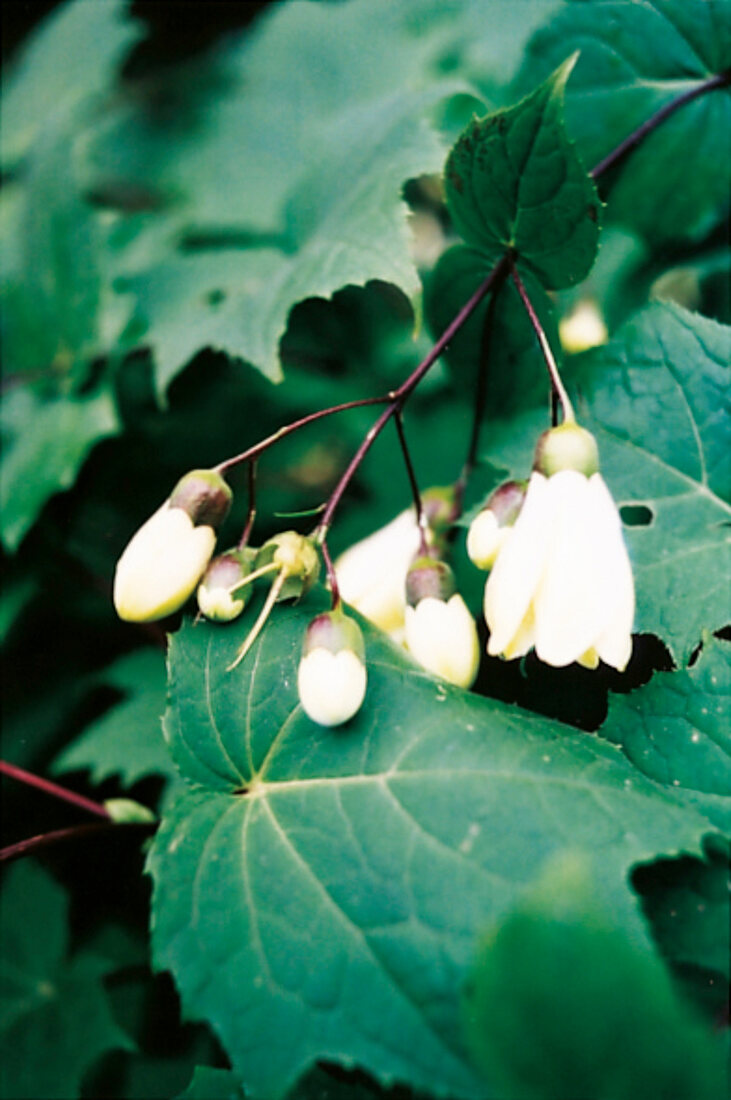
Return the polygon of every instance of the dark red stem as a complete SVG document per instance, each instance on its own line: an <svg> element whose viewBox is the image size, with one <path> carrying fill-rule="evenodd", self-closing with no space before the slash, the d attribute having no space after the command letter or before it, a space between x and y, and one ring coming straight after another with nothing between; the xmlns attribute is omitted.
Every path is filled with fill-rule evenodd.
<svg viewBox="0 0 731 1100"><path fill-rule="evenodd" d="M375 440L393 415L401 408L406 398L418 384L455 335L490 291L507 276L511 260L511 255L507 252L495 266L455 317L424 359L398 389L389 395L390 404L383 411L368 432L355 453L329 500L318 528L320 540L329 528L334 513L352 477Z"/></svg>
<svg viewBox="0 0 731 1100"><path fill-rule="evenodd" d="M68 827L37 835L17 842L0 849L0 862L6 862L23 856L66 840L81 839L121 827L128 828L135 827L149 830L156 827L153 823L133 822L123 824L110 820L104 822Z"/></svg>
<svg viewBox="0 0 731 1100"><path fill-rule="evenodd" d="M5 761L0 759L0 773L4 774L59 799L102 818L110 819L110 814L104 806L86 797Z"/></svg>
<svg viewBox="0 0 731 1100"><path fill-rule="evenodd" d="M731 69L730 69L703 82L665 104L601 160L589 173L595 180L624 159L639 144L671 115L682 106L716 89L727 86L731 83Z"/></svg>
<svg viewBox="0 0 731 1100"><path fill-rule="evenodd" d="M282 427L265 439L254 445L242 453L220 463L214 468L218 473L223 474L237 465L257 457L272 445L292 433L316 421L337 413L356 408L387 403L390 399L390 394L381 396L359 399L318 410Z"/></svg>

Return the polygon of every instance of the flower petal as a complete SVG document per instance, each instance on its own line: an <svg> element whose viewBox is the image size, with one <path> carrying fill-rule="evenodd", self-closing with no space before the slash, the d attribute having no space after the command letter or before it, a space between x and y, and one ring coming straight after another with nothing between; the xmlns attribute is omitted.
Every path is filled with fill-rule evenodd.
<svg viewBox="0 0 731 1100"><path fill-rule="evenodd" d="M125 549L117 565L114 587L114 603L120 617L127 621L143 622L157 620L179 609L194 591L213 553L216 537L214 530L208 525L194 526L188 514L180 508L171 508L167 502L139 529Z"/></svg>
<svg viewBox="0 0 731 1100"><path fill-rule="evenodd" d="M365 696L367 678L365 665L351 649L344 649L335 654L324 648L315 648L301 660L298 670L298 690L301 706L310 719L318 724L329 727L343 724L357 713Z"/></svg>
<svg viewBox="0 0 731 1100"><path fill-rule="evenodd" d="M414 659L429 671L458 686L467 688L473 684L478 669L480 656L476 625L461 596L456 593L446 602L433 597L426 597L419 602L416 608L406 607L406 644Z"/></svg>
<svg viewBox="0 0 731 1100"><path fill-rule="evenodd" d="M336 561L335 566L340 594L344 601L354 607L383 630L391 632L403 628L405 605L405 578L410 564L419 548L420 536L413 509L406 510L384 527L346 550Z"/></svg>
<svg viewBox="0 0 731 1100"><path fill-rule="evenodd" d="M535 471L531 477L522 509L514 526L509 530L485 588L484 611L490 634L488 653L496 655L506 650L518 635L544 571L551 520L551 506L547 479Z"/></svg>
<svg viewBox="0 0 731 1100"><path fill-rule="evenodd" d="M549 490L552 526L544 576L535 597L536 623L536 653L542 661L561 668L576 660L591 647L602 625L601 579L597 576L594 503L586 476L574 470L563 470L549 478Z"/></svg>
<svg viewBox="0 0 731 1100"><path fill-rule="evenodd" d="M604 662L620 671L625 669L632 652L632 629L635 607L634 584L631 566L623 535L621 522L617 508L600 474L596 474L590 479L592 491L599 502L603 501L602 513L605 521L601 539L601 559L600 566L606 587L611 594L611 602L608 606L603 628L595 642L598 655Z"/></svg>

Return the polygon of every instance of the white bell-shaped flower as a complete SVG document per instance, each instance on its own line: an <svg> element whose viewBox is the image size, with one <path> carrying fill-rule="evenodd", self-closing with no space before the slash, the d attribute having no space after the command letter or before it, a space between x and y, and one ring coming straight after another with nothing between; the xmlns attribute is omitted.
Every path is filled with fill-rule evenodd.
<svg viewBox="0 0 731 1100"><path fill-rule="evenodd" d="M414 509L410 508L397 516L394 520L343 552L335 562L335 568L339 591L343 600L349 604L399 643L403 641L406 608L405 585L407 572L421 545L421 533L417 523ZM452 490L434 489L424 493L423 502L429 528L425 533L427 544L432 546L451 520L454 504Z"/></svg>
<svg viewBox="0 0 731 1100"><path fill-rule="evenodd" d="M406 584L407 604L405 615L405 632L407 648L416 661L429 671L458 686L468 688L473 684L479 667L480 653L476 624L462 598L456 591L453 575L446 563L426 558L419 558L409 571Z"/></svg>
<svg viewBox="0 0 731 1100"><path fill-rule="evenodd" d="M113 598L118 615L125 621L148 622L160 619L178 610L192 594L207 566L215 547L217 528L227 514L231 499L231 490L214 470L197 470L189 473L178 483L170 497L133 536L120 558L116 568Z"/></svg>
<svg viewBox="0 0 731 1100"><path fill-rule="evenodd" d="M544 434L536 452L536 468L531 477L523 506L499 553L485 589L484 610L490 633L487 653L512 659L523 655L535 646L537 656L548 664L559 667L578 662L593 669L601 660L621 671L627 666L632 650L632 626L635 606L633 578L617 508L599 472L594 437L571 422Z"/></svg>
<svg viewBox="0 0 731 1100"><path fill-rule="evenodd" d="M345 723L357 713L364 700L367 683L364 643L360 629L354 620L345 616L340 609L317 616L309 625L306 631L302 657L298 670L298 692L301 705L308 717L319 725L331 727Z"/></svg>

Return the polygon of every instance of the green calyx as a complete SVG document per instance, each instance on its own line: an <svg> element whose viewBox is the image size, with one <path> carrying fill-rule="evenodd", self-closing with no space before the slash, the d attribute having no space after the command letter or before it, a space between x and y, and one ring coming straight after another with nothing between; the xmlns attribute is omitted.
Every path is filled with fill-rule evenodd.
<svg viewBox="0 0 731 1100"><path fill-rule="evenodd" d="M354 652L361 662L365 662L365 647L362 632L356 621L345 614L339 605L336 609L319 615L311 621L306 629L303 647L303 655L306 656L315 649L321 648L335 654L347 649Z"/></svg>
<svg viewBox="0 0 731 1100"><path fill-rule="evenodd" d="M258 553L256 560L256 570L271 564L283 575L278 600L297 598L307 593L316 582L320 571L320 557L312 540L294 531L286 531L278 534L264 544Z"/></svg>
<svg viewBox="0 0 731 1100"><path fill-rule="evenodd" d="M567 421L557 427L550 429L540 436L535 453L533 469L547 477L565 470L574 470L589 477L599 471L599 459L596 441L592 434L572 421Z"/></svg>
<svg viewBox="0 0 731 1100"><path fill-rule="evenodd" d="M209 526L216 530L228 515L233 496L232 491L222 476L212 469L197 469L187 473L179 480L169 498L170 508L180 508L190 516L194 526Z"/></svg>

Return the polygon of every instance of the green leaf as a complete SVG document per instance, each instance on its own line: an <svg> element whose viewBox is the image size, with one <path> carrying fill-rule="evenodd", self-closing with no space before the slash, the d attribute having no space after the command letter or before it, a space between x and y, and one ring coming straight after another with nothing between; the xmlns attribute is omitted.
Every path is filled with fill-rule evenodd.
<svg viewBox="0 0 731 1100"><path fill-rule="evenodd" d="M365 706L346 727L329 731L311 724L297 703L296 672L304 627L325 598L311 599L296 607L278 607L256 645L235 671L226 671L258 611L253 606L231 627L186 624L171 642L167 738L184 777L194 785L165 816L148 861L154 879L153 940L155 964L173 970L187 1013L209 1020L252 1096L278 1097L318 1058L361 1065L385 1084L398 1080L438 1096L481 1097L484 1091L467 1060L457 1022L459 993L481 929L504 914L547 859L567 846L585 854L620 928L642 943L645 938L626 879L629 868L662 852L695 851L708 823L638 774L614 747L518 709L454 689L419 670L379 633L365 626L369 681ZM273 1058L272 1035L287 1036Z"/></svg>
<svg viewBox="0 0 731 1100"><path fill-rule="evenodd" d="M239 1080L235 1074L228 1070L204 1066L196 1066L190 1083L184 1092L180 1094L177 1100L244 1100L244 1094Z"/></svg>
<svg viewBox="0 0 731 1100"><path fill-rule="evenodd" d="M142 649L122 657L97 677L100 682L112 686L124 694L124 699L94 722L54 760L54 771L62 773L82 769L89 769L91 781L97 785L112 775L118 776L123 785L130 786L148 775L172 776L174 772L162 735L161 720L165 708L166 686L165 656L158 650Z"/></svg>
<svg viewBox="0 0 731 1100"><path fill-rule="evenodd" d="M252 235L281 235L285 228L284 210L292 192L323 156L322 173L328 175L328 147L358 136L353 129L388 95L406 100L445 82L441 59L474 28L475 14L465 0L420 5L418 13L405 4L351 0L346 4L291 3L271 5L248 31L192 69L190 63L158 78L175 108L169 115L154 109L156 101L139 103L139 93L95 135L92 170L102 180L116 177L150 185L155 193L172 197L186 209L188 225L213 235L239 230ZM434 171L441 166L441 153L431 166ZM378 40L377 51L367 46Z"/></svg>
<svg viewBox="0 0 731 1100"><path fill-rule="evenodd" d="M556 289L577 283L590 271L598 246L600 206L594 185L566 136L563 124L563 91L576 59L571 57L541 86L515 106L472 121L449 154L445 170L447 203L455 226L466 242L494 261L509 248L515 250L520 261L531 268L545 286Z"/></svg>
<svg viewBox="0 0 731 1100"><path fill-rule="evenodd" d="M640 1100L644 1097L668 1095L681 1100L718 1100L724 1089L724 1053L722 1040L703 1030L689 1010L677 1000L660 960L636 948L616 926L611 911L598 904L584 863L569 856L552 866L502 924L493 930L482 948L467 997L467 1021L475 1057L503 1100L563 1100L589 1097L593 1100Z"/></svg>
<svg viewBox="0 0 731 1100"><path fill-rule="evenodd" d="M3 82L0 157L5 168L25 154L48 119L50 112L66 117L84 101L105 91L111 84L122 59L141 34L142 27L128 21L126 0L74 0L57 8L34 33Z"/></svg>
<svg viewBox="0 0 731 1100"><path fill-rule="evenodd" d="M601 730L602 736L619 745L638 770L660 783L710 795L693 800L714 820L731 835L731 732L728 724L729 702L731 695L731 644L710 638L705 643L699 659L694 666L686 671L659 673L647 684L628 695L617 695L610 698L608 718Z"/></svg>
<svg viewBox="0 0 731 1100"><path fill-rule="evenodd" d="M731 57L731 8L725 0L651 0L630 4L621 0L571 0L559 7L548 25L537 32L529 44L517 82L517 94L534 86L537 77L549 73L572 49L582 51L566 95L566 124L586 164L593 167L660 107L728 68ZM727 138L731 122L731 93L717 90L681 107L629 156L610 192L608 216L634 228L654 240L699 238L725 214L731 189L731 158Z"/></svg>
<svg viewBox="0 0 731 1100"><path fill-rule="evenodd" d="M663 640L678 663L687 663L705 630L718 630L731 621L731 591L728 580L731 539L731 418L729 414L731 371L731 329L667 303L646 308L618 332L612 343L577 358L573 383L579 397L576 404L579 421L596 434L603 475L621 511L634 574L637 602L634 632L655 634ZM525 415L521 420L492 426L484 458L509 470L511 476L524 477L530 472L534 444L547 422L539 415Z"/></svg>
<svg viewBox="0 0 731 1100"><path fill-rule="evenodd" d="M25 862L11 868L4 884L3 906L0 910L0 1007L0 1041L3 1049L0 1064L0 1090L4 1096L37 1100L68 1100L79 1095L82 1076L103 1053L112 1049L131 1049L129 1040L113 1021L101 979L110 968L104 960L88 952L79 952L68 958L67 931L67 902L65 892L33 862Z"/></svg>
<svg viewBox="0 0 731 1100"><path fill-rule="evenodd" d="M286 209L288 249L229 249L178 256L124 283L124 288L136 293L139 316L155 354L158 384L161 391L194 354L208 345L250 363L273 380L281 380L279 345L292 306L305 298L326 297L345 285L363 285L371 279L387 280L414 296L420 284L412 258L400 189L405 179L436 168L442 157L440 142L422 120L426 108L446 93L442 91L391 96L341 115L310 161L312 167L289 194Z"/></svg>
<svg viewBox="0 0 731 1100"><path fill-rule="evenodd" d="M489 417L506 416L515 411L537 405L545 406L549 383L543 356L524 306L512 281L508 280L499 291L489 346L485 410ZM425 311L433 336L439 337L489 273L489 266L481 253L462 245L455 245L442 255L426 285L425 294ZM474 391L478 365L482 351L482 335L488 308L486 301L480 305L447 346L444 356L454 373L456 383L466 395ZM559 347L558 333L551 301L540 283L529 270L522 275L534 307L552 346Z"/></svg>
<svg viewBox="0 0 731 1100"><path fill-rule="evenodd" d="M111 395L106 391L87 398L60 397L46 402L29 388L17 388L3 397L0 420L5 449L0 466L0 506L2 539L8 549L15 550L38 516L45 503L57 492L70 488L91 448L101 438L117 433L118 421Z"/></svg>
<svg viewBox="0 0 731 1100"><path fill-rule="evenodd" d="M102 239L97 215L79 194L75 170L74 137L63 123L43 130L31 157L22 191L8 210L6 229L10 251L3 275L6 304L3 317L3 351L7 372L41 374L65 386L85 379L91 358L101 350Z"/></svg>

